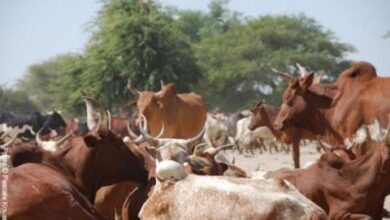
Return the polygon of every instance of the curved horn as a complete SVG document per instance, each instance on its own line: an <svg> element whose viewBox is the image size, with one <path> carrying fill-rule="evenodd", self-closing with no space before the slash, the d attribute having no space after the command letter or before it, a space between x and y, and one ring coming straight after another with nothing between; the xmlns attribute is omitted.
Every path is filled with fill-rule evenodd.
<svg viewBox="0 0 390 220"><path fill-rule="evenodd" d="M160 83L161 89L162 91L165 85L163 80L161 78Z"/></svg>
<svg viewBox="0 0 390 220"><path fill-rule="evenodd" d="M42 132L44 128L43 126L38 132L36 135L36 142L38 145L38 146L42 147L43 143L42 139L40 137L41 130Z"/></svg>
<svg viewBox="0 0 390 220"><path fill-rule="evenodd" d="M224 150L230 148L231 148L235 145L231 144L225 144L227 145L220 146L216 148L209 148L204 152L206 152L212 155L216 155L219 151Z"/></svg>
<svg viewBox="0 0 390 220"><path fill-rule="evenodd" d="M199 143L201 144L196 145L193 152L194 155L199 155L200 152L203 152L199 149L202 147L207 146L207 143Z"/></svg>
<svg viewBox="0 0 390 220"><path fill-rule="evenodd" d="M390 113L388 116L388 123L384 136L383 135L384 141L386 144L390 144L390 143L388 143L388 139L390 130Z"/></svg>
<svg viewBox="0 0 390 220"><path fill-rule="evenodd" d="M319 139L318 140L317 139L318 143L322 149L326 152L332 149L332 146L327 143L321 141L323 140Z"/></svg>
<svg viewBox="0 0 390 220"><path fill-rule="evenodd" d="M107 111L108 121L108 129L111 130L112 128L112 119L110 111L107 110L106 113Z"/></svg>
<svg viewBox="0 0 390 220"><path fill-rule="evenodd" d="M143 129L141 126L141 122L139 125L138 124L141 135L137 137L136 138L135 142L138 143L144 140L145 140L149 142L157 142L158 144L160 143L159 139L163 134L165 131L165 127L163 123L162 126L162 127L159 133L156 137L152 137L147 131L147 121L146 117L142 114L140 115L143 120ZM128 127L129 134L131 132L133 136L136 136L129 126Z"/></svg>
<svg viewBox="0 0 390 220"><path fill-rule="evenodd" d="M64 142L70 138L70 137L74 132L72 129L68 134L59 140L55 142L55 144L57 147L61 146Z"/></svg>
<svg viewBox="0 0 390 220"><path fill-rule="evenodd" d="M1 149L5 149L12 145L12 143L16 140L17 136L16 134L10 141L0 146Z"/></svg>
<svg viewBox="0 0 390 220"><path fill-rule="evenodd" d="M295 81L296 79L292 76L286 73L280 71L274 68L271 68L271 70L280 76L285 80L291 83Z"/></svg>
<svg viewBox="0 0 390 220"><path fill-rule="evenodd" d="M132 80L128 80L127 87L129 91L133 94L138 97L140 92L136 89L134 88L133 87L131 81Z"/></svg>
<svg viewBox="0 0 390 220"><path fill-rule="evenodd" d="M109 120L110 120L108 115L109 111L104 112L104 111L100 113L99 112L100 119L100 123L98 127L98 132L101 133L105 134L106 133L109 131Z"/></svg>
<svg viewBox="0 0 390 220"><path fill-rule="evenodd" d="M321 80L323 77L325 73L325 71L321 70L318 75L316 75L313 81L313 84L320 84Z"/></svg>
<svg viewBox="0 0 390 220"><path fill-rule="evenodd" d="M206 128L205 126L200 133L196 136L192 138L188 139L187 138L183 144L184 146L188 148L188 146L190 146L197 142L197 141L201 140L205 132Z"/></svg>
<svg viewBox="0 0 390 220"><path fill-rule="evenodd" d="M297 66L301 76L301 78L304 78L307 74L307 72L305 68L298 63L296 63L296 67Z"/></svg>
<svg viewBox="0 0 390 220"><path fill-rule="evenodd" d="M134 141L137 144L141 143L144 139L142 135L141 133L138 137L134 132L134 130L133 132L130 126L130 122L127 123L127 128L129 135ZM147 128L147 122L145 122L143 126L145 131Z"/></svg>

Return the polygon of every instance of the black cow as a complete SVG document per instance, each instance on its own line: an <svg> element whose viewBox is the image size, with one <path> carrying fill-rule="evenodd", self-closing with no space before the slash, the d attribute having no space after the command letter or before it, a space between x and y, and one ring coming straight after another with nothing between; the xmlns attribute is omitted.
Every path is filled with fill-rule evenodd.
<svg viewBox="0 0 390 220"><path fill-rule="evenodd" d="M16 115L9 113L0 113L0 140L6 138L6 136L14 137L17 135L22 141L26 141L30 140L35 137L35 134L42 128L44 128L41 133L41 135L48 135L46 134L54 135L63 134L63 131L66 126L66 124L64 120L60 114L54 111L53 113L46 115L42 115L38 112L34 112L28 115Z"/></svg>

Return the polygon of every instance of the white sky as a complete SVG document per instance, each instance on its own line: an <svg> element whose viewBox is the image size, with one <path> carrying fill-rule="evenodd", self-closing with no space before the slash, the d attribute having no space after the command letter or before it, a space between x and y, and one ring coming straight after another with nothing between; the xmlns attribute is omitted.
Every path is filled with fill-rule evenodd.
<svg viewBox="0 0 390 220"><path fill-rule="evenodd" d="M0 85L12 86L16 81L23 76L29 65L46 60L58 54L70 52L81 52L88 39L89 35L85 30L87 23L91 21L100 7L100 1L94 0L38 0L1 0L0 5ZM240 12L245 16L256 17L260 15L271 14L295 14L302 13L314 18L326 28L332 30L341 41L349 43L356 47L358 51L348 57L357 60L363 60L374 63L380 76L390 76L390 38L386 39L381 38L390 28L390 2L385 0L282 0L230 0L229 9ZM176 6L181 9L193 9L206 10L209 0L160 0L164 6L169 5Z"/></svg>

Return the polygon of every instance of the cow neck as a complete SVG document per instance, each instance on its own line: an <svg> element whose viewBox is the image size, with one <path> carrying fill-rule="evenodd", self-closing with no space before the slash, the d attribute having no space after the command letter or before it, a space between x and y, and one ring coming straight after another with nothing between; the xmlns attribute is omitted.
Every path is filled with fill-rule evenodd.
<svg viewBox="0 0 390 220"><path fill-rule="evenodd" d="M273 125L276 120L278 113L280 110L280 108L278 107L273 106L266 104L264 104L264 107L267 117L265 120L265 124L268 129L270 129L274 136L280 139L282 135L281 136L281 132L277 131L274 127Z"/></svg>
<svg viewBox="0 0 390 220"><path fill-rule="evenodd" d="M51 165L54 165L54 169L59 170L80 192L88 198L90 202L93 202L97 191L100 187L99 181L96 173L93 168L93 156L91 153L92 150L82 145L76 145L72 143L67 146L53 155L55 159Z"/></svg>
<svg viewBox="0 0 390 220"><path fill-rule="evenodd" d="M335 144L336 143L343 144L343 137L339 134L335 128L336 126L332 123L333 121L331 120L334 113L334 108L332 105L332 98L325 96L317 94L310 90L307 90L304 97L309 106L307 107L310 111L306 118L302 121L304 122L300 127L304 129L312 131L313 133L321 135L323 140L329 143Z"/></svg>

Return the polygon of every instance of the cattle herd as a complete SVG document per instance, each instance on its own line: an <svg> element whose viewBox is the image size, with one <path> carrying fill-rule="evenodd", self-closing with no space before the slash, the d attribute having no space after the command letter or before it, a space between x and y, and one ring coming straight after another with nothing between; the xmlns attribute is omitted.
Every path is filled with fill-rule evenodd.
<svg viewBox="0 0 390 220"><path fill-rule="evenodd" d="M390 78L378 77L375 68L368 62L358 62L345 69L333 83L321 83L322 74L309 73L299 65L300 77L295 77L274 69L277 75L288 82L280 108L261 101L254 104L252 108L232 114L209 112L201 95L193 93L179 94L174 84L161 84L161 91L140 91L129 81L127 87L136 99L130 104L138 109L137 114L122 113L114 115L96 99L83 92L81 96L86 105L87 117L65 119L56 111L43 115L37 112L22 116L0 112L0 173L1 193L0 202L2 219L28 220L141 219L213 219L217 220L234 219L331 219L340 220L381 219L389 215L384 206L384 200L390 192L390 115ZM267 145L269 149L290 151L291 144L294 168L284 168L255 175L246 171L225 156L234 151L252 152L258 148L262 152ZM300 169L300 147L306 139L317 143L322 153L319 159Z"/></svg>

